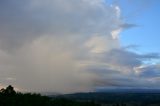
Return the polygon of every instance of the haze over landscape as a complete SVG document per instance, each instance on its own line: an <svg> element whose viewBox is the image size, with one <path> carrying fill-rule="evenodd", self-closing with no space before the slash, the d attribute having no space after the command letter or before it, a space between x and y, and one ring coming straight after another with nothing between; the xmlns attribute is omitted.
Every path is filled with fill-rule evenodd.
<svg viewBox="0 0 160 106"><path fill-rule="evenodd" d="M125 0L127 1L119 0L1 0L0 3L0 79L0 88L5 87L8 85L14 85L15 88L20 91L39 92L54 92L63 93L86 92L96 91L113 88L120 89L124 88L135 89L139 88L142 89L160 89L160 60L159 35L160 21L159 6L160 0L141 0Z"/></svg>

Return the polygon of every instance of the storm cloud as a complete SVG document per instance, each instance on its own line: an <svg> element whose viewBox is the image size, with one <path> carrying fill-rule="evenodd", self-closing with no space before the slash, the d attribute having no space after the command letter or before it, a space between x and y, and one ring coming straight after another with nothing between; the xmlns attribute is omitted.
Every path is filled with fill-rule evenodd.
<svg viewBox="0 0 160 106"><path fill-rule="evenodd" d="M4 86L10 84L14 85L19 89L25 91L31 91L42 92L47 91L64 93L86 91L92 91L99 87L122 86L145 86L151 80L144 80L147 78L140 78L141 74L137 74L138 67L142 66L144 62L149 60L158 59L159 55L154 53L148 54L137 54L121 47L119 39L119 33L126 28L134 27L135 25L124 23L120 15L121 13L119 6L110 5L102 0L30 0L7 0L3 1L0 1L0 52L0 85Z"/></svg>

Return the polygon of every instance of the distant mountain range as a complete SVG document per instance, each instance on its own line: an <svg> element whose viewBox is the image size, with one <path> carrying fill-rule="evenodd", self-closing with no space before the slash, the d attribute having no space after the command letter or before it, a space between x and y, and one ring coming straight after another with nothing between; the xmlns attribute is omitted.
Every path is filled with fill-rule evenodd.
<svg viewBox="0 0 160 106"><path fill-rule="evenodd" d="M160 103L160 90L156 89L121 89L117 90L113 89L115 90L107 90L103 92L95 92L81 93L67 94L63 95L49 96L55 98L53 97L67 98L72 100L81 101L94 101L98 103L105 103L109 104L112 103L110 104L117 103L141 103L139 104L144 103ZM158 106L160 106L159 104Z"/></svg>
<svg viewBox="0 0 160 106"><path fill-rule="evenodd" d="M98 93L160 93L160 89L152 89L144 88L146 89L142 88L131 89L129 88L124 88L118 89L120 88L115 88L113 89L104 89L98 90L94 92L80 92L69 94L64 94L52 92L45 92L41 93L42 95L53 96L66 95L70 95L83 94Z"/></svg>
<svg viewBox="0 0 160 106"><path fill-rule="evenodd" d="M110 93L160 93L160 89L156 89L146 88L133 88L135 89L128 88L124 88L118 89L120 88L117 88L113 89L105 89L97 90L97 92L101 92Z"/></svg>

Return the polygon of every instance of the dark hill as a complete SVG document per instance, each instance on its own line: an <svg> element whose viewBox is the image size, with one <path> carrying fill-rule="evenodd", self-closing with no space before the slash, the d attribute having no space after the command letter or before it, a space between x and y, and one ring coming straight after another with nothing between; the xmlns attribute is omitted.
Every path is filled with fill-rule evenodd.
<svg viewBox="0 0 160 106"><path fill-rule="evenodd" d="M93 102L89 102L85 101L86 102L81 102L74 100L62 97L58 97L50 98L52 97L43 96L39 94L31 93L22 93L14 91L14 89L10 84L5 90L3 87L0 91L0 106L98 106L100 105Z"/></svg>

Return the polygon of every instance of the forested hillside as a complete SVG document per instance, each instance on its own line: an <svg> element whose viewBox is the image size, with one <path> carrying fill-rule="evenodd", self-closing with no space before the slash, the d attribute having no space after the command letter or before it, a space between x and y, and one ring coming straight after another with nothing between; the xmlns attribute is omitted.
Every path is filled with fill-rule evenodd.
<svg viewBox="0 0 160 106"><path fill-rule="evenodd" d="M2 88L0 91L0 106L98 106L100 105L93 103L95 102L80 102L65 98L59 97L61 98L57 97L53 98L45 96L39 95L41 94L29 93L24 93L16 92L12 86L10 84L6 89Z"/></svg>
<svg viewBox="0 0 160 106"><path fill-rule="evenodd" d="M160 93L117 93L109 93L101 92L83 93L77 93L73 94L48 96L43 96L39 94L33 93L26 93L16 92L12 86L10 84L6 89L2 88L0 91L0 106L160 106Z"/></svg>

